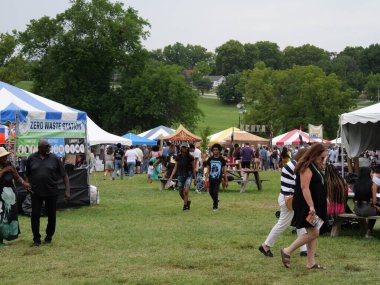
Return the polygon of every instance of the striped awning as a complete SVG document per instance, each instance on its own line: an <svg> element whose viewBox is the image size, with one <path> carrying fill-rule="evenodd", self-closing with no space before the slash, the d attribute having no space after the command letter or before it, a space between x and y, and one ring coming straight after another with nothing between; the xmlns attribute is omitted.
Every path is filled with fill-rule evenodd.
<svg viewBox="0 0 380 285"><path fill-rule="evenodd" d="M76 121L81 121L86 122L87 116L85 112L77 110L24 90L0 81L0 123L4 124L7 122L16 123L16 113L19 117L19 121L23 121L27 118L37 120L53 120Z"/></svg>

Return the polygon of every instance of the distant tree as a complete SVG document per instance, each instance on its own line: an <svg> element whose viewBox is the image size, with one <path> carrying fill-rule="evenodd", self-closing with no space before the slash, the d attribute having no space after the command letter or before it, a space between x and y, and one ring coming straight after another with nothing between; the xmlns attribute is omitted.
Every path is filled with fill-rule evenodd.
<svg viewBox="0 0 380 285"><path fill-rule="evenodd" d="M282 64L283 58L282 53L279 48L279 46L275 43L267 41L260 41L255 43L255 46L258 48L259 52L259 60L264 62L268 68L269 67L270 67L274 69L278 69L282 68Z"/></svg>
<svg viewBox="0 0 380 285"><path fill-rule="evenodd" d="M360 56L360 64L362 72L366 74L374 73L380 73L380 45L378 44L373 44L366 48L362 51L362 52Z"/></svg>
<svg viewBox="0 0 380 285"><path fill-rule="evenodd" d="M299 47L295 47L289 46L284 49L283 54L283 60L284 68L290 68L294 65L300 65L304 66L311 65L319 66L320 67L327 72L329 71L330 60L330 56L329 52L315 46L308 44Z"/></svg>
<svg viewBox="0 0 380 285"><path fill-rule="evenodd" d="M206 126L205 128L200 130L200 136L202 140L201 145L202 152L206 152L208 147L208 139L207 139L211 134L211 130L210 126Z"/></svg>
<svg viewBox="0 0 380 285"><path fill-rule="evenodd" d="M182 68L175 65L167 65L155 62L154 64L149 63L141 74L123 82L121 87L113 91L105 107L107 111L102 113L102 119L107 127L118 133L122 133L132 129L149 129L159 125L173 125L181 123L190 128L194 128L202 113L198 107L198 94L186 83L182 72Z"/></svg>
<svg viewBox="0 0 380 285"><path fill-rule="evenodd" d="M169 45L164 48L162 53L164 61L168 64L175 64L183 67L187 69L193 69L197 63L202 61L206 62L210 61L212 57L211 53L207 51L207 49L201 46L197 45L189 45L189 44L185 46L181 43L178 42L173 45Z"/></svg>
<svg viewBox="0 0 380 285"><path fill-rule="evenodd" d="M370 74L368 77L368 81L365 86L365 90L368 97L368 99L369 99L375 102L379 102L380 94L380 73L376 73L378 74Z"/></svg>
<svg viewBox="0 0 380 285"><path fill-rule="evenodd" d="M221 84L218 86L217 91L217 95L220 99L223 102L227 104L234 104L238 103L242 101L242 93L238 86L240 81L241 76L240 72L235 74L230 74L226 76L226 80Z"/></svg>
<svg viewBox="0 0 380 285"><path fill-rule="evenodd" d="M245 50L243 45L239 41L231 40L216 48L216 54L215 58L216 72L219 75L226 75L244 70L245 60Z"/></svg>
<svg viewBox="0 0 380 285"><path fill-rule="evenodd" d="M203 96L205 92L211 90L213 86L213 84L211 80L207 77L203 77L197 80L193 81L194 86L200 91Z"/></svg>
<svg viewBox="0 0 380 285"><path fill-rule="evenodd" d="M12 57L13 57L17 43L15 37L7 33L5 34L0 34L0 67L5 66Z"/></svg>
<svg viewBox="0 0 380 285"><path fill-rule="evenodd" d="M244 87L244 102L248 112L245 117L245 121L253 124L269 124L273 126L275 131L279 132L286 131L310 124L323 124L326 136L332 138L336 133L338 122L338 115L348 110L353 104L353 93L346 91L342 91L342 83L334 74L330 75L326 75L321 68L313 66L296 66L288 70L280 70L276 71L269 68L257 68L245 72L242 77L242 83Z"/></svg>
<svg viewBox="0 0 380 285"><path fill-rule="evenodd" d="M250 69L254 68L254 66L259 60L259 51L258 47L255 44L247 43L245 44L244 45L245 56L244 61L244 69Z"/></svg>

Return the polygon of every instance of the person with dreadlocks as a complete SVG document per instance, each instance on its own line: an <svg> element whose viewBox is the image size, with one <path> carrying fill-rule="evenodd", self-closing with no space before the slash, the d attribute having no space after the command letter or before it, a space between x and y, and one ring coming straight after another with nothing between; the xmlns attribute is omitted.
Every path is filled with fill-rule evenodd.
<svg viewBox="0 0 380 285"><path fill-rule="evenodd" d="M283 265L287 268L290 268L290 256L295 250L303 245L307 244L307 260L306 267L310 269L325 269L315 262L315 255L317 244L317 239L319 235L319 228L312 225L307 219L309 215L314 217L318 216L320 220L327 222L327 192L324 173L322 173L323 163L328 154L327 150L323 145L318 143L313 145L307 149L305 153L298 162L295 168L296 182L293 201L292 205L294 210L294 217L292 223L297 229L306 228L306 233L297 237L297 239L287 247L281 249L281 256Z"/></svg>
<svg viewBox="0 0 380 285"><path fill-rule="evenodd" d="M380 214L380 208L378 203L377 205L377 196L376 198L377 190L377 184L374 183L371 177L371 169L368 167L361 167L359 172L359 176L357 182L353 185L353 190L355 194L354 199L355 204L354 211L356 215L362 217L375 216ZM376 220L372 219L368 219L368 229L365 237L368 238L373 237L373 230ZM379 173L380 169L376 168L375 172Z"/></svg>

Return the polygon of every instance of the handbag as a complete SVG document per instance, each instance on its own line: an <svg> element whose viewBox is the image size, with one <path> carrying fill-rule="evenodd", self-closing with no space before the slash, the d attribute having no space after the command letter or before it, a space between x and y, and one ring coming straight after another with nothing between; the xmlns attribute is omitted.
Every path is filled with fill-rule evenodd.
<svg viewBox="0 0 380 285"><path fill-rule="evenodd" d="M293 210L292 204L293 202L293 195L287 195L289 196L285 196L285 204L288 210Z"/></svg>

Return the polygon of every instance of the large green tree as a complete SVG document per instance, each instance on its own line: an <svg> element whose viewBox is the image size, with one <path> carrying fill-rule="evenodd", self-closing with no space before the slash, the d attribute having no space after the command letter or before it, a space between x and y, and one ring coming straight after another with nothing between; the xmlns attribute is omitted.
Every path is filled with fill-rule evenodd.
<svg viewBox="0 0 380 285"><path fill-rule="evenodd" d="M181 123L193 130L202 113L198 107L198 95L186 82L182 73L182 68L175 65L166 65L162 63L152 62L146 66L143 72L139 75L123 82L121 87L113 91L113 96L107 104L107 112L103 113L102 117L106 122L107 128L113 128L116 132L121 133L127 130L135 129L144 130L161 125L175 125ZM118 120L116 114L124 115Z"/></svg>
<svg viewBox="0 0 380 285"><path fill-rule="evenodd" d="M255 43L255 46L258 48L259 52L259 56L258 60L263 61L266 65L267 66L274 69L278 69L282 68L283 55L279 48L279 46L275 43L267 41L260 41Z"/></svg>
<svg viewBox="0 0 380 285"><path fill-rule="evenodd" d="M330 57L329 52L315 46L308 44L299 47L295 47L289 46L284 49L283 54L283 58L284 58L283 62L284 68L290 68L294 65L304 65L302 66L313 65L318 66L327 71L329 70L330 61Z"/></svg>
<svg viewBox="0 0 380 285"><path fill-rule="evenodd" d="M21 80L27 80L29 76L29 64L16 52L17 46L17 40L14 35L12 35L8 34L0 34L0 80L12 84L14 84Z"/></svg>
<svg viewBox="0 0 380 285"><path fill-rule="evenodd" d="M244 46L239 41L231 40L216 48L216 54L215 58L216 72L219 75L225 75L238 72L244 70L245 60L246 56Z"/></svg>
<svg viewBox="0 0 380 285"><path fill-rule="evenodd" d="M195 67L197 63L202 61L205 62L210 62L212 59L212 53L208 52L206 48L198 45L193 45L187 44L186 46L181 43L177 42L178 43L164 47L163 51L157 50L153 54L158 60L160 53L162 53L162 57L165 63L170 64L175 64L183 67L187 69L191 69Z"/></svg>
<svg viewBox="0 0 380 285"><path fill-rule="evenodd" d="M34 91L52 99L85 111L97 122L101 122L100 117L104 110L105 103L110 100L112 87L111 83L115 70L120 71L123 77L132 77L143 70L147 52L142 48L141 41L148 34L145 29L149 26L147 22L138 16L137 11L131 8L125 9L120 2L112 3L106 0L74 0L70 8L53 18L44 17L38 20L32 20L25 32L20 33L19 37L23 53L30 58L38 59L39 63L34 70ZM120 119L123 114L119 113L116 119Z"/></svg>
<svg viewBox="0 0 380 285"><path fill-rule="evenodd" d="M361 69L365 74L376 73L380 73L380 45L378 44L373 44L366 48L362 51L362 52L360 56L360 61Z"/></svg>
<svg viewBox="0 0 380 285"><path fill-rule="evenodd" d="M343 90L341 81L337 78L335 74L326 75L321 68L313 66L295 66L291 69L278 71L268 68L260 66L251 71L247 71L242 78L242 83L244 87L245 106L248 108L248 112L244 119L246 123L257 124L265 124L273 126L276 134L300 127L307 128L308 124L323 124L326 136L330 138L335 137L338 126L338 115L348 110L353 104L353 93Z"/></svg>

